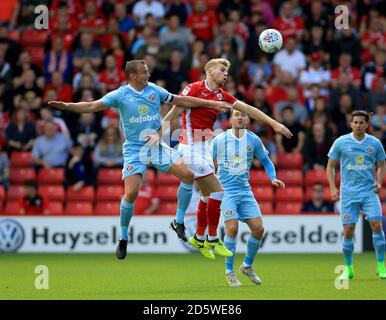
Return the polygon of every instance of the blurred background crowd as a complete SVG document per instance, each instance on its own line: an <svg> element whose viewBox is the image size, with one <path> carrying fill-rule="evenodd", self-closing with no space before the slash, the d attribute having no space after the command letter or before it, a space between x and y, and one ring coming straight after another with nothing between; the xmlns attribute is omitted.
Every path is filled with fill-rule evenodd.
<svg viewBox="0 0 386 320"><path fill-rule="evenodd" d="M366 0L358 1L262 0L163 0L82 0L2 0L0 16L0 179L0 212L11 213L26 212L38 202L51 203L44 206L45 213L92 214L119 214L118 199L122 194L120 172L122 164L122 135L119 130L119 116L113 108L94 114L80 114L48 108L48 100L89 101L97 99L127 82L123 71L126 60L143 59L147 61L152 81L178 95L186 84L205 78L204 65L213 57L227 58L232 63L225 89L238 98L254 106L287 126L295 134L292 139L275 136L271 130L251 120L248 128L261 137L279 171L279 175L292 190L274 193L261 171L261 166L255 161L251 180L256 189L256 197L261 204L263 213L331 212L335 210L330 202L325 171L328 151L336 137L350 132L350 111L361 108L373 113L369 131L385 144L386 130L386 38L385 1ZM178 182L172 178L150 170L139 197L137 214L174 214ZM283 34L283 48L275 54L266 55L258 48L258 35L266 28L275 28ZM36 31L34 9L44 3L49 9L49 29ZM349 29L335 29L335 6L344 4L349 10ZM228 114L220 114L215 129L229 129ZM162 105L162 116L166 115L171 106ZM180 119L172 123L172 130L180 128ZM172 140L172 147L179 142Z"/></svg>

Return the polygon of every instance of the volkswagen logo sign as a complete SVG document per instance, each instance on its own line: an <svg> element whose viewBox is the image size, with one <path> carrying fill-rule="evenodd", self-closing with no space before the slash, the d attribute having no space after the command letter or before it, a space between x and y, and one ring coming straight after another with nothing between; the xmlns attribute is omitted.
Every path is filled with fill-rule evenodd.
<svg viewBox="0 0 386 320"><path fill-rule="evenodd" d="M16 221L12 219L2 219L0 222L0 252L15 252L21 247L24 242L25 236L24 231L21 225Z"/></svg>

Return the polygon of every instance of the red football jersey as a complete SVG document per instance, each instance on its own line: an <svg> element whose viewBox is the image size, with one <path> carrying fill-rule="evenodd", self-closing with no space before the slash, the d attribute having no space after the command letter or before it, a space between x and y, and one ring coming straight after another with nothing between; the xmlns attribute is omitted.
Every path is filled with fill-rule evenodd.
<svg viewBox="0 0 386 320"><path fill-rule="evenodd" d="M219 111L211 108L191 108L182 112L182 135L180 138L180 143L189 144L195 141L202 141L214 136L213 135L213 128L217 118ZM182 95L195 97L208 100L225 101L233 106L238 100L232 95L220 88L216 91L212 91L208 86L205 80L200 80L202 81L195 82L185 87L181 94Z"/></svg>

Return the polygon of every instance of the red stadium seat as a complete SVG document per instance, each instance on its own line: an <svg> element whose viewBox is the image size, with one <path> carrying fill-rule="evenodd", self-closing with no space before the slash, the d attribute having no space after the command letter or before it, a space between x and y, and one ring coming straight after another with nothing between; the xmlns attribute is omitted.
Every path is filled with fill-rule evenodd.
<svg viewBox="0 0 386 320"><path fill-rule="evenodd" d="M8 30L8 31L7 35L8 39L12 40L16 42L19 42L20 40L20 31L18 30Z"/></svg>
<svg viewBox="0 0 386 320"><path fill-rule="evenodd" d="M258 170L254 169L250 171L250 177L249 181L252 187L253 186L264 186L271 185L271 182L268 176L264 170Z"/></svg>
<svg viewBox="0 0 386 320"><path fill-rule="evenodd" d="M120 201L124 193L124 187L120 185L102 185L98 187L96 196L98 201Z"/></svg>
<svg viewBox="0 0 386 320"><path fill-rule="evenodd" d="M35 180L36 178L36 173L34 169L30 168L11 168L9 180L10 180L11 184L23 184L25 181L30 180Z"/></svg>
<svg viewBox="0 0 386 320"><path fill-rule="evenodd" d="M386 202L382 202L382 210L383 216L386 216Z"/></svg>
<svg viewBox="0 0 386 320"><path fill-rule="evenodd" d="M303 155L299 152L288 153L284 152L285 153L279 153L278 156L278 169L296 169L301 170L303 165Z"/></svg>
<svg viewBox="0 0 386 320"><path fill-rule="evenodd" d="M258 204L260 208L261 212L263 215L272 214L273 212L273 207L272 202L266 202L262 201L264 202L259 202Z"/></svg>
<svg viewBox="0 0 386 320"><path fill-rule="evenodd" d="M67 215L92 215L93 213L93 206L91 202L68 202L66 205L65 212L63 212Z"/></svg>
<svg viewBox="0 0 386 320"><path fill-rule="evenodd" d="M156 185L157 184L156 179L156 175L155 170L151 169L147 169L146 172L146 178L149 183L153 185Z"/></svg>
<svg viewBox="0 0 386 320"><path fill-rule="evenodd" d="M93 202L94 200L95 192L93 187L91 186L84 186L79 191L75 191L72 186L68 188L67 191L66 197L67 201L86 201Z"/></svg>
<svg viewBox="0 0 386 320"><path fill-rule="evenodd" d="M170 174L167 174L162 172L158 172L158 181L159 185L178 185L180 184L180 180L174 176Z"/></svg>
<svg viewBox="0 0 386 320"><path fill-rule="evenodd" d="M19 210L19 203L16 201L8 201L5 207L5 214L20 214Z"/></svg>
<svg viewBox="0 0 386 320"><path fill-rule="evenodd" d="M61 185L42 185L40 186L39 187L39 194L44 196L51 201L59 201L63 202L65 197L65 191L63 186Z"/></svg>
<svg viewBox="0 0 386 320"><path fill-rule="evenodd" d="M62 215L64 213L63 206L62 202L58 202L56 201L54 202L50 202L49 205L49 215Z"/></svg>
<svg viewBox="0 0 386 320"><path fill-rule="evenodd" d="M301 210L303 206L303 203L301 202L278 202L276 203L275 214L301 214Z"/></svg>
<svg viewBox="0 0 386 320"><path fill-rule="evenodd" d="M95 210L95 214L98 215L112 215L119 216L120 214L120 203L118 202L97 202L97 204Z"/></svg>
<svg viewBox="0 0 386 320"><path fill-rule="evenodd" d="M177 185L173 185L169 186L165 185L160 189L159 196L159 197L161 201L176 201L177 197L177 193L179 186Z"/></svg>
<svg viewBox="0 0 386 320"><path fill-rule="evenodd" d="M10 164L12 168L21 167L28 167L32 162L32 156L31 152L25 152L13 151L11 155L10 162Z"/></svg>
<svg viewBox="0 0 386 320"><path fill-rule="evenodd" d="M31 62L37 64L38 66L42 66L44 62L45 56L45 52L43 47L40 47L31 46L23 48L30 53L31 58Z"/></svg>
<svg viewBox="0 0 386 320"><path fill-rule="evenodd" d="M282 180L285 184L287 186L302 186L303 184L303 175L301 170L292 170L280 169L282 170L278 170L277 175L278 179Z"/></svg>
<svg viewBox="0 0 386 320"><path fill-rule="evenodd" d="M98 172L97 179L99 184L118 185L123 185L122 176L122 171L121 169L117 169L101 168Z"/></svg>
<svg viewBox="0 0 386 320"><path fill-rule="evenodd" d="M5 198L5 194L4 187L2 186L0 186L0 200L4 200Z"/></svg>
<svg viewBox="0 0 386 320"><path fill-rule="evenodd" d="M57 184L62 185L64 181L64 169L62 168L41 168L39 172L38 177L39 183L42 184L54 185Z"/></svg>
<svg viewBox="0 0 386 320"><path fill-rule="evenodd" d="M300 187L287 187L283 189L276 189L275 196L275 201L280 201L285 202L283 201L293 202L297 202L295 201L302 202L303 200L303 189Z"/></svg>
<svg viewBox="0 0 386 320"><path fill-rule="evenodd" d="M305 177L305 181L304 179L305 186L311 186L316 183L320 183L324 185L324 186L328 186L329 185L328 182L326 170L310 170L306 172Z"/></svg>
<svg viewBox="0 0 386 320"><path fill-rule="evenodd" d="M379 197L381 201L381 202L385 202L386 200L386 191L384 187L383 186L380 195L379 193Z"/></svg>
<svg viewBox="0 0 386 320"><path fill-rule="evenodd" d="M48 32L44 30L24 30L21 36L21 45L24 47L30 47L28 46L35 47L39 47L44 49L44 46L47 40L48 36Z"/></svg>
<svg viewBox="0 0 386 320"><path fill-rule="evenodd" d="M269 202L273 201L273 188L271 187L255 187L253 188L252 189L253 193L257 201L260 203L260 201L263 202Z"/></svg>
<svg viewBox="0 0 386 320"><path fill-rule="evenodd" d="M163 202L165 203L160 203L159 207L156 213L156 215L175 215L177 208L177 202Z"/></svg>
<svg viewBox="0 0 386 320"><path fill-rule="evenodd" d="M12 185L14 186L10 186L7 191L7 201L17 200L21 198L24 194L24 187L21 185Z"/></svg>

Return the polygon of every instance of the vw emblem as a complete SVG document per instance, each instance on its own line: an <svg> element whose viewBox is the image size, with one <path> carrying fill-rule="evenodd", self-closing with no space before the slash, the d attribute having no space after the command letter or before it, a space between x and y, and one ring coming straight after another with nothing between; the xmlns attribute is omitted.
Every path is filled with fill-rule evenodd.
<svg viewBox="0 0 386 320"><path fill-rule="evenodd" d="M0 221L0 252L15 252L21 247L24 242L25 236L24 231L22 227L19 223L12 219L4 219Z"/></svg>

